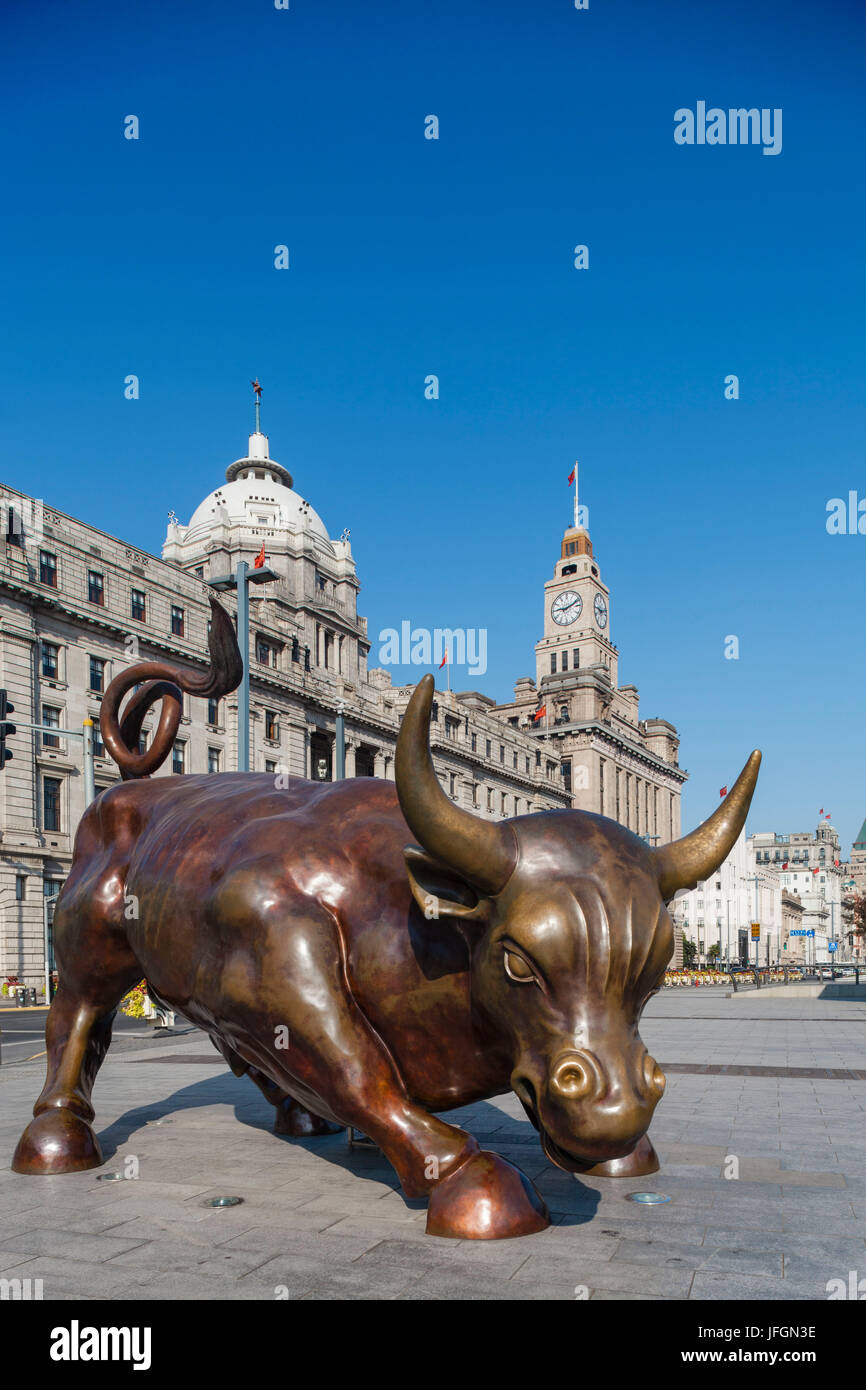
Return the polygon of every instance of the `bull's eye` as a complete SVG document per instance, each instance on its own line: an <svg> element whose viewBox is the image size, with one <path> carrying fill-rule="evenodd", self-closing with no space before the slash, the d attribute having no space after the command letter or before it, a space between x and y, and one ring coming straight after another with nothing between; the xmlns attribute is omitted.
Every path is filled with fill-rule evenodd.
<svg viewBox="0 0 866 1390"><path fill-rule="evenodd" d="M537 977L528 962L520 955L506 948L504 956L505 973L514 981L522 983L537 982Z"/></svg>

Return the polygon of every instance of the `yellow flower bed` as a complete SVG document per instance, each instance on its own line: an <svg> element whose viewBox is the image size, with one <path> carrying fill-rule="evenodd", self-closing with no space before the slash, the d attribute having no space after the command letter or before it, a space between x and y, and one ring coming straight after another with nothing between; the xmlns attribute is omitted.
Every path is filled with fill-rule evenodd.
<svg viewBox="0 0 866 1390"><path fill-rule="evenodd" d="M127 1016L134 1018L143 1018L145 1015L146 981L142 980L124 997L119 1006L121 1012Z"/></svg>

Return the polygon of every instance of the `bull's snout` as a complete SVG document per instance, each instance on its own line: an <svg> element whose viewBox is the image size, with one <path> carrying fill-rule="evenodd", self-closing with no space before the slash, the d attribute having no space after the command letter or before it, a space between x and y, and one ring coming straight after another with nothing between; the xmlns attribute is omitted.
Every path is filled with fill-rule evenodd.
<svg viewBox="0 0 866 1390"><path fill-rule="evenodd" d="M571 1049L556 1056L540 1086L534 1086L524 1077L512 1077L514 1089L537 1121L547 1154L561 1166L576 1167L620 1157L629 1154L648 1128L653 1112L665 1088L665 1078L658 1064L647 1054L637 1057L626 1054L607 1062L590 1051Z"/></svg>

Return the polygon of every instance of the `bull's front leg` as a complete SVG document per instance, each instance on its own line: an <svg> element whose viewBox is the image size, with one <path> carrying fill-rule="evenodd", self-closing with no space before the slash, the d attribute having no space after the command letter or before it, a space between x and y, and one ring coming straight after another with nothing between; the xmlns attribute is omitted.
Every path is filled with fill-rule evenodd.
<svg viewBox="0 0 866 1390"><path fill-rule="evenodd" d="M396 1060L359 1007L349 985L339 932L329 914L324 914L293 919L270 943L274 953L254 1004L267 1018L266 1033L257 1026L254 1065L311 1110L362 1131L379 1146L396 1171L407 1198L431 1197L426 1231L439 1236L487 1239L529 1234L549 1225L548 1210L525 1175L497 1155L479 1150L476 1139L427 1112L409 1097ZM272 1035L279 1041L264 1053L260 1041Z"/></svg>

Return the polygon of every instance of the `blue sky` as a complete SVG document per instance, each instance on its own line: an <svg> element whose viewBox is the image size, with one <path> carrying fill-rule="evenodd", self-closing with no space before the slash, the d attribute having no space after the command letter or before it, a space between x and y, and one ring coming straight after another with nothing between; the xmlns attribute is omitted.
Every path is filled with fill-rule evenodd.
<svg viewBox="0 0 866 1390"><path fill-rule="evenodd" d="M184 521L242 450L251 424L250 377L264 383L263 428L334 536L349 525L371 634L399 624L488 628L490 669L484 678L453 680L509 699L516 676L533 673L543 599L572 501L565 479L576 457L610 605L622 681L639 685L642 716L664 715L680 728L687 826L706 815L754 745L766 755L749 829L807 829L824 805L848 846L866 814L862 600L866 537L826 534L827 500L866 490L864 459L863 70L866 12L852 0L695 5L694 0L594 0L580 13L566 0L417 3L236 3L33 5L6 0L0 62L5 213L0 231L0 447L5 480L156 553L171 506ZM783 151L674 144L674 111L697 104L783 109ZM572 268L575 244L590 246L589 270ZM124 400L126 374L140 376L141 399ZM274 246L289 245L291 269L274 269ZM424 116L439 116L440 140L424 140ZM140 140L122 138L127 114L140 117ZM424 400L424 378L439 375L440 400ZM740 660L724 660L726 635L740 637ZM740 400L724 400L727 374L739 375Z"/></svg>

